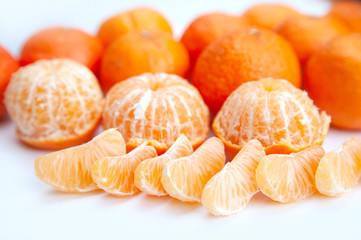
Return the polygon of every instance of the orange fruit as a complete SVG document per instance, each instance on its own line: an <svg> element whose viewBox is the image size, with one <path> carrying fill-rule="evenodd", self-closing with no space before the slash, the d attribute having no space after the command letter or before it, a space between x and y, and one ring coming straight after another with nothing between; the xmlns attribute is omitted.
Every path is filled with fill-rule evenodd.
<svg viewBox="0 0 361 240"><path fill-rule="evenodd" d="M200 202L202 194L202 190L210 178L220 171L223 167L225 162L224 146L220 139L213 137L205 141L192 155L171 160L165 166L163 170L161 181L166 192L171 196L182 201L189 202Z"/></svg>
<svg viewBox="0 0 361 240"><path fill-rule="evenodd" d="M118 14L104 21L100 27L97 35L106 47L107 46L119 37L129 32L146 30L151 31L157 31L166 32L172 34L171 28L169 24L162 14L157 11L150 8L144 7L138 7Z"/></svg>
<svg viewBox="0 0 361 240"><path fill-rule="evenodd" d="M164 72L174 74L181 76L185 76L189 67L189 59L187 51L183 44L175 40L168 34L161 32L151 32L143 31L141 32L132 32L120 37L107 48L102 58L100 77L102 87L106 92L115 84L128 78L134 76L147 72L157 73Z"/></svg>
<svg viewBox="0 0 361 240"><path fill-rule="evenodd" d="M256 169L260 160L266 155L261 144L258 140L251 140L243 147L232 161L226 164L224 168L210 179L203 190L201 201L208 211L214 215L226 216L237 213L246 206L254 194L258 192L258 187L256 181Z"/></svg>
<svg viewBox="0 0 361 240"><path fill-rule="evenodd" d="M263 194L278 202L285 203L303 199L306 198L314 193L316 189L315 180L315 174L319 162L325 153L321 146L316 145L301 151L297 153L293 153L289 155L281 154L274 154L268 155L261 160L256 170L256 178L257 184Z"/></svg>
<svg viewBox="0 0 361 240"><path fill-rule="evenodd" d="M110 129L103 132L87 143L82 145L62 150L38 157L34 163L35 172L39 179L58 190L66 192L85 192L97 189L96 185L93 181L91 174L93 163L99 158L107 156L117 156L125 154L126 150L124 139L120 133L115 129Z"/></svg>
<svg viewBox="0 0 361 240"><path fill-rule="evenodd" d="M287 153L296 152L316 144L322 144L327 134L329 126L330 119L325 112L319 113L317 108L305 92L294 87L288 81L276 79L267 78L257 81L250 82L242 85L229 96L214 120L212 125L215 135L221 139L228 148L227 152L231 155L233 151L238 151L249 141L253 139L258 139L265 148L266 154L275 153Z"/></svg>
<svg viewBox="0 0 361 240"><path fill-rule="evenodd" d="M267 4L263 3L261 4L257 4L253 6L246 11L243 16L248 22L251 25L258 26L256 27L272 30L278 25L291 16L299 15L297 11L285 5L277 4Z"/></svg>
<svg viewBox="0 0 361 240"><path fill-rule="evenodd" d="M353 32L356 32L361 33L361 3L357 1L348 1L342 0L344 1L334 1L330 10L329 15L338 19L348 26Z"/></svg>
<svg viewBox="0 0 361 240"><path fill-rule="evenodd" d="M94 164L92 168L92 177L97 186L107 192L115 196L127 196L132 195L140 191L135 185L134 182L134 172L138 164L147 159L156 157L157 153L154 147L150 146L147 146L147 142L142 144L127 154L122 156L118 156L108 157L99 158Z"/></svg>
<svg viewBox="0 0 361 240"><path fill-rule="evenodd" d="M132 149L144 142L148 142L157 149L158 153L163 153L175 142L179 135L184 134L190 141L193 147L197 147L207 138L209 130L209 111L197 89L185 80L177 76L163 73L159 74L152 74L148 73L131 78L115 85L107 94L106 99L105 108L103 112L103 129L118 127L126 141L128 149Z"/></svg>
<svg viewBox="0 0 361 240"><path fill-rule="evenodd" d="M16 127L16 132L19 138L25 143L31 146L44 149L60 149L80 144L90 140L101 118L101 114L103 109L103 97L101 89L95 76L84 66L71 60L63 59L55 59L53 60L41 60L22 68L13 75L5 93L5 104L8 112Z"/></svg>
<svg viewBox="0 0 361 240"><path fill-rule="evenodd" d="M338 150L332 151L328 153L320 160L316 173L316 186L319 192L325 195L331 196L335 196L350 191L356 184L361 175L361 140L356 137L352 137L344 143Z"/></svg>
<svg viewBox="0 0 361 240"><path fill-rule="evenodd" d="M189 140L182 134L181 134L171 147L162 155L154 158L148 159L140 163L137 167L134 173L134 183L136 187L142 191L147 193L151 195L162 196L168 195L167 194L162 185L161 180L163 169L166 163L173 159L187 156L193 153L193 149L191 144Z"/></svg>
<svg viewBox="0 0 361 240"><path fill-rule="evenodd" d="M21 55L19 61L22 66L29 64L42 59L67 58L74 60L88 67L93 71L97 71L100 58L103 52L103 47L100 41L96 37L92 36L87 33L75 28L59 27L51 27L40 31L31 36L25 43L21 51Z"/></svg>
<svg viewBox="0 0 361 240"><path fill-rule="evenodd" d="M352 34L338 37L322 48L310 59L305 69L305 86L310 96L314 101L316 106L327 112L332 117L331 125L341 128L350 129L361 129L361 39L361 34Z"/></svg>
<svg viewBox="0 0 361 240"><path fill-rule="evenodd" d="M223 13L218 12L215 12L202 15L193 20L184 32L181 41L187 49L190 57L191 66L194 66L195 63L202 50L206 47L212 42L218 38L228 33L238 29L245 28L247 25L246 21L239 17Z"/></svg>
<svg viewBox="0 0 361 240"><path fill-rule="evenodd" d="M327 17L315 17L303 15L298 15L289 18L279 26L277 27L276 32L282 36L292 45L295 50L302 65L304 65L312 54L317 50L326 44L331 40L336 37L343 34L347 34L351 31L342 23L335 18Z"/></svg>
<svg viewBox="0 0 361 240"><path fill-rule="evenodd" d="M5 106L3 102L4 97L4 93L9 82L12 74L14 72L19 68L18 62L12 57L8 51L1 46L0 47L0 98L0 118L7 113L6 112Z"/></svg>
<svg viewBox="0 0 361 240"><path fill-rule="evenodd" d="M270 77L286 79L297 87L301 86L300 73L300 69L296 54L290 45L282 38L270 31L264 30L251 29L249 30L239 30L226 35L216 40L206 47L199 57L194 70L192 79L193 83L199 90L207 104L213 112L217 112L231 92L245 82L256 80L266 77Z"/></svg>

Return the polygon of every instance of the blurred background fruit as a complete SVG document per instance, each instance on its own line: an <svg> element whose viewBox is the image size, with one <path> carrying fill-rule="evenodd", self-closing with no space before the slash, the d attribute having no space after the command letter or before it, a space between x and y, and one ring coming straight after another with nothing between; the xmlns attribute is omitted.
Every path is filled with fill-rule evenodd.
<svg viewBox="0 0 361 240"><path fill-rule="evenodd" d="M281 78L287 80L297 87L301 86L300 66L295 52L288 42L272 31L252 28L247 30L245 29L230 33L216 40L206 47L198 59L194 71L192 81L194 85L198 88L206 103L215 114L218 111L226 99L237 87L246 82L256 80L267 77Z"/></svg>
<svg viewBox="0 0 361 240"><path fill-rule="evenodd" d="M164 72L178 75L182 77L186 76L189 69L189 57L186 49L181 42L175 40L168 33L160 32L139 31L137 32L131 32L120 37L111 44L106 50L102 58L100 76L100 82L104 91L108 91L113 85L130 77L136 76L146 72L157 73Z"/></svg>
<svg viewBox="0 0 361 240"><path fill-rule="evenodd" d="M361 33L361 2L359 1L348 1L342 0L344 1L334 1L332 6L329 12L329 15L334 17L337 18L348 26L352 31L356 32Z"/></svg>

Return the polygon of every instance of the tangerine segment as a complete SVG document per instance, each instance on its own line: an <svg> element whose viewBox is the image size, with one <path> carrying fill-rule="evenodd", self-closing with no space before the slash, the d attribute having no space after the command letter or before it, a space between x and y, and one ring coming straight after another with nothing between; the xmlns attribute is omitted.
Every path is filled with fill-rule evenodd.
<svg viewBox="0 0 361 240"><path fill-rule="evenodd" d="M203 189L209 179L223 168L225 160L224 146L220 139L213 137L203 143L192 155L172 160L167 163L164 168L161 181L166 192L171 196L185 202L200 202Z"/></svg>
<svg viewBox="0 0 361 240"><path fill-rule="evenodd" d="M121 134L115 129L110 129L103 132L87 143L82 145L62 150L38 157L34 162L34 166L36 174L39 178L41 180L58 190L66 192L85 192L97 189L96 185L93 181L91 175L91 169L95 161L101 157L122 155L126 153L126 148L124 140Z"/></svg>
<svg viewBox="0 0 361 240"><path fill-rule="evenodd" d="M218 216L225 216L237 213L243 208L245 207L255 193L258 192L258 187L256 183L256 169L260 160L266 155L261 144L258 140L251 140L242 148L233 160L229 163L218 173L210 179L204 188L202 195L202 203L211 214Z"/></svg>
<svg viewBox="0 0 361 240"><path fill-rule="evenodd" d="M103 95L98 82L96 78L89 69L79 63L66 59L56 59L52 60L41 60L22 68L13 75L5 93L5 104L9 114L16 126L18 137L24 142L31 146L46 149L60 149L80 144L90 140L94 132L100 121L103 108Z"/></svg>
<svg viewBox="0 0 361 240"><path fill-rule="evenodd" d="M105 129L115 127L119 128L125 139L129 148L132 149L146 141L156 148L159 153L165 152L176 140L180 134L184 134L191 142L194 147L199 145L207 138L209 130L209 111L197 89L185 80L177 76L164 73L154 74L147 73L129 79L119 83L107 93L105 107L103 114L103 126Z"/></svg>
<svg viewBox="0 0 361 240"><path fill-rule="evenodd" d="M132 195L139 191L136 187L134 183L134 172L136 168L139 163L146 159L157 157L157 153L154 147L150 146L147 146L147 143L143 143L143 144L127 154L122 156L106 157L98 159L94 164L92 170L92 176L94 181L98 186L98 187L111 194L115 196L125 196Z"/></svg>
<svg viewBox="0 0 361 240"><path fill-rule="evenodd" d="M324 112L319 113L318 109L307 95L307 93L296 88L287 81L278 79L267 78L257 81L245 83L241 86L230 95L215 118L213 125L214 134L221 139L230 150L240 150L250 139L258 139L265 148L266 154L275 153L287 153L296 152L316 144L322 144L327 134L330 121L330 117Z"/></svg>
<svg viewBox="0 0 361 240"><path fill-rule="evenodd" d="M319 192L325 195L331 196L335 196L351 190L356 184L361 174L361 140L356 137L352 137L344 143L340 149L327 153L320 161L316 173L316 186Z"/></svg>
<svg viewBox="0 0 361 240"><path fill-rule="evenodd" d="M134 183L138 189L147 193L151 195L162 196L168 195L163 186L161 180L163 169L166 163L173 159L188 156L193 153L193 148L190 142L185 135L181 134L171 147L162 155L154 158L148 159L140 163L137 167L134 174Z"/></svg>
<svg viewBox="0 0 361 240"><path fill-rule="evenodd" d="M303 199L313 194L316 189L315 182L315 174L319 162L325 153L323 147L316 145L299 152L288 155L282 154L274 154L268 155L261 160L256 171L256 178L257 184L263 194L271 198L272 200L285 203L297 200Z"/></svg>

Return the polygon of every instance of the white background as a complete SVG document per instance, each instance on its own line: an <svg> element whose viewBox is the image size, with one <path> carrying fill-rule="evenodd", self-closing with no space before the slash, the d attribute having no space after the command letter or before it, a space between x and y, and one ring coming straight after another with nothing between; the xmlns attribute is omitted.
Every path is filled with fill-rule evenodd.
<svg viewBox="0 0 361 240"><path fill-rule="evenodd" d="M361 183L351 192L336 198L329 198L316 194L308 199L290 204L278 204L258 193L244 210L237 215L225 218L212 217L200 204L185 204L168 197L152 197L141 193L133 197L119 198L112 197L100 191L83 194L67 194L55 191L36 178L33 169L33 160L47 151L35 150L21 144L15 136L13 125L9 118L0 119L0 183L2 187L0 198L0 239L123 239L160 239L300 239L361 239ZM199 14L211 11L223 11L240 15L245 9L258 1L226 0L219 1L205 0L188 0L178 1L164 0L144 1L128 0L101 1L49 0L0 0L0 43L17 56L25 39L41 28L54 25L78 27L95 34L101 22L111 15L134 6L145 5L152 6L164 13L172 24L176 36L180 37L187 24ZM285 2L302 12L314 15L320 15L327 12L329 1L319 1L301 0ZM361 132L344 131L332 129L324 144L326 152L336 148L351 135L361 137Z"/></svg>

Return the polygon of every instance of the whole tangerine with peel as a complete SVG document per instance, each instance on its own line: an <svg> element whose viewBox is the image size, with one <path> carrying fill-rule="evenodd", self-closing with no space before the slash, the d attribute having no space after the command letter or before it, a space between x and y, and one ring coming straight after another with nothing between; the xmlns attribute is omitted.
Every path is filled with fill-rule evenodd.
<svg viewBox="0 0 361 240"><path fill-rule="evenodd" d="M174 40L170 35L163 32L157 32L141 31L139 32L132 32L120 37L107 48L102 58L100 76L100 82L103 89L107 91L115 84L128 78L148 72L155 73L164 72L181 76L185 76L187 74L189 67L189 57L186 49L181 42Z"/></svg>
<svg viewBox="0 0 361 240"><path fill-rule="evenodd" d="M291 202L304 199L313 194L316 190L315 176L318 164L325 153L324 149L320 146L316 145L296 153L286 154L271 154L266 156L260 161L256 171L256 182L262 193L269 197L273 200L278 202L285 203Z"/></svg>
<svg viewBox="0 0 361 240"><path fill-rule="evenodd" d="M248 9L243 15L244 18L248 23L250 25L265 29L272 30L277 26L290 17L300 14L296 10L288 6L280 4L274 4L270 3L270 4L263 3L261 4L257 4Z"/></svg>
<svg viewBox="0 0 361 240"><path fill-rule="evenodd" d="M330 117L324 112L319 113L318 109L304 91L298 89L285 80L266 78L258 81L254 81L243 84L230 95L216 116L212 125L215 135L223 141L227 148L227 153L231 156L238 151L248 142L253 139L259 140L262 144L267 154L274 153L288 153L297 152L316 144L322 145L329 129Z"/></svg>
<svg viewBox="0 0 361 240"><path fill-rule="evenodd" d="M225 161L224 145L221 140L215 137L213 137L208 139L192 154L188 156L175 159L167 162L163 170L161 181L164 188L169 195L184 202L200 202L203 190L208 181L224 167Z"/></svg>
<svg viewBox="0 0 361 240"><path fill-rule="evenodd" d="M106 157L110 157L124 155L126 152L126 146L122 135L115 129L108 129L100 134L90 141L81 145L54 152L39 157L35 160L34 165L35 172L38 178L59 191L68 192L86 192L99 189L93 180L91 173L93 165L99 158Z"/></svg>
<svg viewBox="0 0 361 240"><path fill-rule="evenodd" d="M319 192L325 195L330 196L334 196L339 195L343 193L348 192L356 185L361 176L361 140L356 137L352 137L345 142L344 142L340 148L333 151L327 153L319 162L315 177L316 181L316 186Z"/></svg>
<svg viewBox="0 0 361 240"><path fill-rule="evenodd" d="M104 102L102 91L96 78L90 70L84 66L74 61L66 59L56 59L52 60L41 60L22 68L13 75L5 93L5 104L9 115L15 124L17 136L25 143L33 147L44 149L60 149L80 144L86 142L91 139L100 121Z"/></svg>
<svg viewBox="0 0 361 240"><path fill-rule="evenodd" d="M142 191L147 193L151 195L160 196L164 196L168 194L163 187L161 182L162 174L165 164L173 159L175 159L191 155L193 152L193 148L191 142L182 133L170 148L163 154L154 158L147 159L141 162L137 167L134 173L134 183L136 187Z"/></svg>
<svg viewBox="0 0 361 240"><path fill-rule="evenodd" d="M111 194L119 197L132 195L140 191L139 190L134 183L134 172L139 163L147 159L153 158L157 156L157 153L154 147L150 146L149 147L146 142L124 155L108 157L99 158L94 164L91 171L93 180L97 185L98 187Z"/></svg>
<svg viewBox="0 0 361 240"><path fill-rule="evenodd" d="M280 78L287 80L297 87L301 87L301 79L299 63L296 54L289 43L272 31L252 28L247 30L239 30L226 35L212 42L201 54L194 69L192 83L198 88L204 99L207 105L211 108L212 112L217 112L230 94L243 83L256 80L267 77Z"/></svg>
<svg viewBox="0 0 361 240"><path fill-rule="evenodd" d="M254 194L255 194L259 191L256 181L256 170L259 163L265 155L265 154L262 144L257 140L255 139L248 142L238 153L232 161L226 164L224 168L209 180L203 189L201 201L203 206L212 214L218 216L226 216L234 214L242 210L248 203Z"/></svg>
<svg viewBox="0 0 361 240"><path fill-rule="evenodd" d="M338 19L348 26L353 32L357 33L361 33L361 3L357 1L348 0L345 0L341 1L334 1L328 15L334 17Z"/></svg>
<svg viewBox="0 0 361 240"><path fill-rule="evenodd" d="M122 12L111 17L104 21L100 27L97 36L103 43L106 46L110 45L114 40L123 35L130 32L147 30L145 31L156 31L168 33L170 35L172 35L172 30L170 25L164 16L159 12L155 10L148 7L138 7Z"/></svg>
<svg viewBox="0 0 361 240"><path fill-rule="evenodd" d="M276 28L275 31L282 36L292 45L295 50L302 65L304 65L307 61L313 54L317 50L326 44L331 40L337 36L350 33L349 28L341 22L335 18L329 17L316 17L303 15L299 14L300 15L294 16L289 18Z"/></svg>
<svg viewBox="0 0 361 240"><path fill-rule="evenodd" d="M0 47L0 98L0 118L6 114L6 110L5 106L3 102L4 98L4 93L9 82L12 74L13 73L18 70L19 66L18 62L17 62L9 52L1 46Z"/></svg>
<svg viewBox="0 0 361 240"><path fill-rule="evenodd" d="M218 38L228 33L239 29L248 27L247 22L243 19L241 17L219 12L212 12L200 16L193 20L184 32L182 36L181 41L187 49L190 57L191 66L193 67L198 57L205 47Z"/></svg>
<svg viewBox="0 0 361 240"><path fill-rule="evenodd" d="M158 153L162 153L169 149L182 133L189 139L193 147L199 146L207 137L209 132L209 111L197 89L184 79L178 76L164 73L154 74L146 73L139 76L133 77L117 84L107 93L103 115L103 129L116 127L120 130L126 141L128 148L132 149L144 142L148 142L157 149Z"/></svg>
<svg viewBox="0 0 361 240"><path fill-rule="evenodd" d="M37 32L28 39L26 41L21 51L20 60L19 60L21 67L39 60L44 59L69 58L86 66L94 72L98 71L101 56L103 53L103 46L99 39L81 30L75 28L61 27L50 27Z"/></svg>
<svg viewBox="0 0 361 240"><path fill-rule="evenodd" d="M339 36L315 53L308 62L305 69L305 86L310 96L314 101L316 106L325 111L332 117L331 125L337 127L347 129L353 129L357 130L361 129L361 49L361 34L351 34L349 35Z"/></svg>

